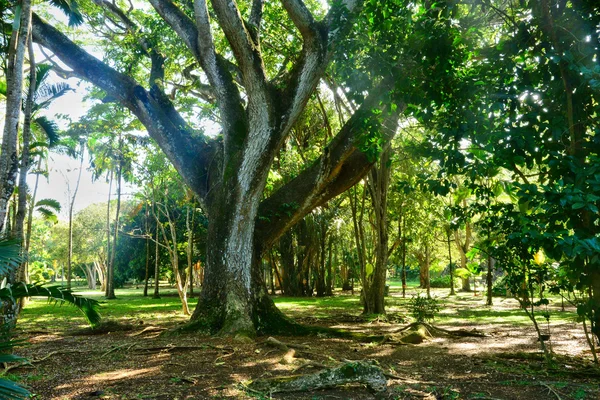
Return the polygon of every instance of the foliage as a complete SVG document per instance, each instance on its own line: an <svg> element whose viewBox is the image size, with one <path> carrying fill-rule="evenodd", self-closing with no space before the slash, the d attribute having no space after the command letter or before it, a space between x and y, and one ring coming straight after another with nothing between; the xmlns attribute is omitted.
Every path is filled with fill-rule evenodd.
<svg viewBox="0 0 600 400"><path fill-rule="evenodd" d="M415 296L413 295L409 301L409 311L412 317L418 322L424 322L429 321L434 319L436 315L440 310L439 300L435 298L429 298L425 296L421 296L420 292L419 294Z"/></svg>

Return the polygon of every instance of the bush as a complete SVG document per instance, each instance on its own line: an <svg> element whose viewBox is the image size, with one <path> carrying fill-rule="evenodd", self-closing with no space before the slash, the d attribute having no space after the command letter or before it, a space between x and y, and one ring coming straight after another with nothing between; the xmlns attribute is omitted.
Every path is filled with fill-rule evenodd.
<svg viewBox="0 0 600 400"><path fill-rule="evenodd" d="M450 282L451 280L449 275L445 275L440 277L432 278L430 281L430 287L433 288L448 288L452 287ZM454 287L457 287L457 278L455 277Z"/></svg>
<svg viewBox="0 0 600 400"><path fill-rule="evenodd" d="M435 316L439 311L439 302L436 298L432 298L422 297L420 293L419 295L412 297L409 302L409 309L412 317L416 319L417 322L423 322L433 320Z"/></svg>
<svg viewBox="0 0 600 400"><path fill-rule="evenodd" d="M494 282L492 289L492 294L495 296L507 297L507 284L505 280L505 277L501 278Z"/></svg>

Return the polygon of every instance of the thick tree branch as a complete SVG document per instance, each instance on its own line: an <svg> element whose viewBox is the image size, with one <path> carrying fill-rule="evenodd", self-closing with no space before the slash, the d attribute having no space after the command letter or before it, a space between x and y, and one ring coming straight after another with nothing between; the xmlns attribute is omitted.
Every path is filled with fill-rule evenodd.
<svg viewBox="0 0 600 400"><path fill-rule="evenodd" d="M264 0L253 0L252 7L250 15L248 22L254 42L258 43L259 34L260 30L260 26L262 19L264 3Z"/></svg>
<svg viewBox="0 0 600 400"><path fill-rule="evenodd" d="M228 41L242 72L242 77L248 96L252 102L252 96L257 96L262 99L267 97L266 77L262 59L258 42L253 41L250 32L248 32L235 2L227 0L213 0L212 3L220 25ZM197 15L201 12L207 14L205 1L201 0L195 0L195 12L197 16L197 24L200 30L200 22ZM198 5L203 3L203 8Z"/></svg>
<svg viewBox="0 0 600 400"><path fill-rule="evenodd" d="M198 50L198 32L193 21L170 0L149 0L149 2L157 12L171 27L184 42L195 58L196 60L200 61L201 57Z"/></svg>
<svg viewBox="0 0 600 400"><path fill-rule="evenodd" d="M106 92L132 111L144 125L188 184L200 195L205 196L208 191L206 182L208 165L212 159L214 150L206 138L191 134L192 130L185 122L169 101L156 88L149 93L133 79L111 68L79 47L60 32L34 14L32 21L33 40L50 50L79 77L92 83Z"/></svg>
<svg viewBox="0 0 600 400"><path fill-rule="evenodd" d="M300 32L305 41L309 41L318 35L318 29L315 23L315 21L310 11L306 7L302 0L282 0L283 5L290 18L296 27Z"/></svg>
<svg viewBox="0 0 600 400"><path fill-rule="evenodd" d="M333 7L323 21L315 22L310 12L301 0L281 0L291 19L302 35L304 40L302 53L298 62L287 80L286 88L282 97L290 99L284 106L287 111L283 120L282 134L285 135L297 119L324 72L334 48L341 37L348 32L352 25L353 15L362 7L362 0L345 0L338 6Z"/></svg>
<svg viewBox="0 0 600 400"><path fill-rule="evenodd" d="M357 147L357 142L361 135L366 134L364 120L374 118L373 110L379 108L382 93L386 93L386 87L382 83L372 94L352 117L348 121L327 147L321 157L311 166L260 204L256 225L255 242L258 249L266 249L283 233L316 207L324 204L328 201L352 186L365 176L376 160L371 159ZM380 125L380 132L386 142L392 139L397 129L399 114L404 107L401 105L393 112L384 107L382 112L385 117ZM290 206L294 207L290 213Z"/></svg>

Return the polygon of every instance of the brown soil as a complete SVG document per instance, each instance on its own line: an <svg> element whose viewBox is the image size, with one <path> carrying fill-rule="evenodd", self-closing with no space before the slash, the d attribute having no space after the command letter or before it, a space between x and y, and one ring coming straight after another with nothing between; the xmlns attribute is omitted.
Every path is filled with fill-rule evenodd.
<svg viewBox="0 0 600 400"><path fill-rule="evenodd" d="M372 360L388 374L388 392L379 398L408 399L600 399L600 372L591 368L580 326L568 324L553 327L553 341L556 357L556 369L548 369L539 354L538 345L530 327L516 327L509 324L465 325L461 329L476 329L489 335L483 338L461 338L437 337L418 345L378 344L323 337L275 337L284 343L308 345L309 349L297 349L292 357L284 351L267 345L265 336L258 338L255 342L245 343L231 339L189 334L174 336L161 336L159 331L148 327L172 328L172 325L161 325L158 320L136 326L134 330L114 332L97 335L69 335L65 333L21 333L31 344L18 352L29 358L33 365L10 371L20 377L40 399L194 399L217 398L252 399L372 399L377 397L362 386L351 386L328 390L271 395L252 391L244 386L252 380L294 374L307 374L320 370L313 365L334 366L345 360ZM384 334L398 330L403 324L396 322L364 322L357 316L334 315L318 322L322 325ZM300 316L301 322L314 322L313 318ZM442 326L456 330L458 326Z"/></svg>

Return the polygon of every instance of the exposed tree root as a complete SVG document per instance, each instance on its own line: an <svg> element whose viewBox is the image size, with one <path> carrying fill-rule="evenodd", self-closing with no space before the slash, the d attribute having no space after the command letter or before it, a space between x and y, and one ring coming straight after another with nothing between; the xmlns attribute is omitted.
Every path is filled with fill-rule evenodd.
<svg viewBox="0 0 600 400"><path fill-rule="evenodd" d="M346 363L334 368L329 368L314 374L295 376L280 377L254 381L247 386L251 391L269 394L289 392L308 391L331 388L352 383L357 383L364 384L371 390L377 393L384 392L387 388L387 379L381 368L364 361Z"/></svg>
<svg viewBox="0 0 600 400"><path fill-rule="evenodd" d="M168 346L153 347L141 348L135 350L135 353L142 354L151 354L163 352L169 352L186 351L201 350L205 350L209 348L220 351L234 352L235 351L232 347L224 346L217 346L207 344L199 346L176 346L172 345Z"/></svg>
<svg viewBox="0 0 600 400"><path fill-rule="evenodd" d="M153 333L162 332L166 330L168 328L153 326L149 326L142 330L142 331L131 334L130 337L133 337L148 333Z"/></svg>
<svg viewBox="0 0 600 400"><path fill-rule="evenodd" d="M421 327L423 327L429 332L433 335L438 334L446 336L457 337L487 337L486 333L476 331L474 330L470 331L462 330L447 330L442 328L436 327L430 324L423 322L416 322L411 324L394 332L399 333L404 332L410 330L417 330Z"/></svg>
<svg viewBox="0 0 600 400"><path fill-rule="evenodd" d="M1 377L6 374L10 371L16 369L24 367L28 367L35 368L35 364L40 363L48 359L53 356L60 354L83 353L85 351L77 350L56 350L58 351L53 351L49 353L43 357L39 359L34 359L22 361L21 363L8 366L7 367L5 363L5 367L0 374Z"/></svg>
<svg viewBox="0 0 600 400"><path fill-rule="evenodd" d="M261 301L255 306L254 315L256 333L261 336L275 335L284 336L320 336L356 340L364 342L380 342L386 339L384 335L371 335L337 329L318 326L310 326L301 324L286 316L275 306L269 297L265 300ZM215 323L218 319L210 318L195 317L191 321L170 331L165 331L163 335L169 335L195 332L193 333L218 334L221 328L219 324Z"/></svg>
<svg viewBox="0 0 600 400"><path fill-rule="evenodd" d="M545 387L548 390L549 394L551 393L555 395L557 399L558 400L562 400L562 398L556 390L555 390L548 384L541 382L540 385Z"/></svg>
<svg viewBox="0 0 600 400"><path fill-rule="evenodd" d="M94 327L86 328L77 330L67 333L67 335L74 336L96 335L107 334L112 332L125 331L130 331L135 329L135 326L130 324L126 324L116 321L103 321L98 325Z"/></svg>
<svg viewBox="0 0 600 400"><path fill-rule="evenodd" d="M118 350L119 350L123 349L127 347L127 351L132 350L130 349L138 344L132 344L126 343L126 344L115 346L110 349L101 355L100 358L102 358Z"/></svg>

